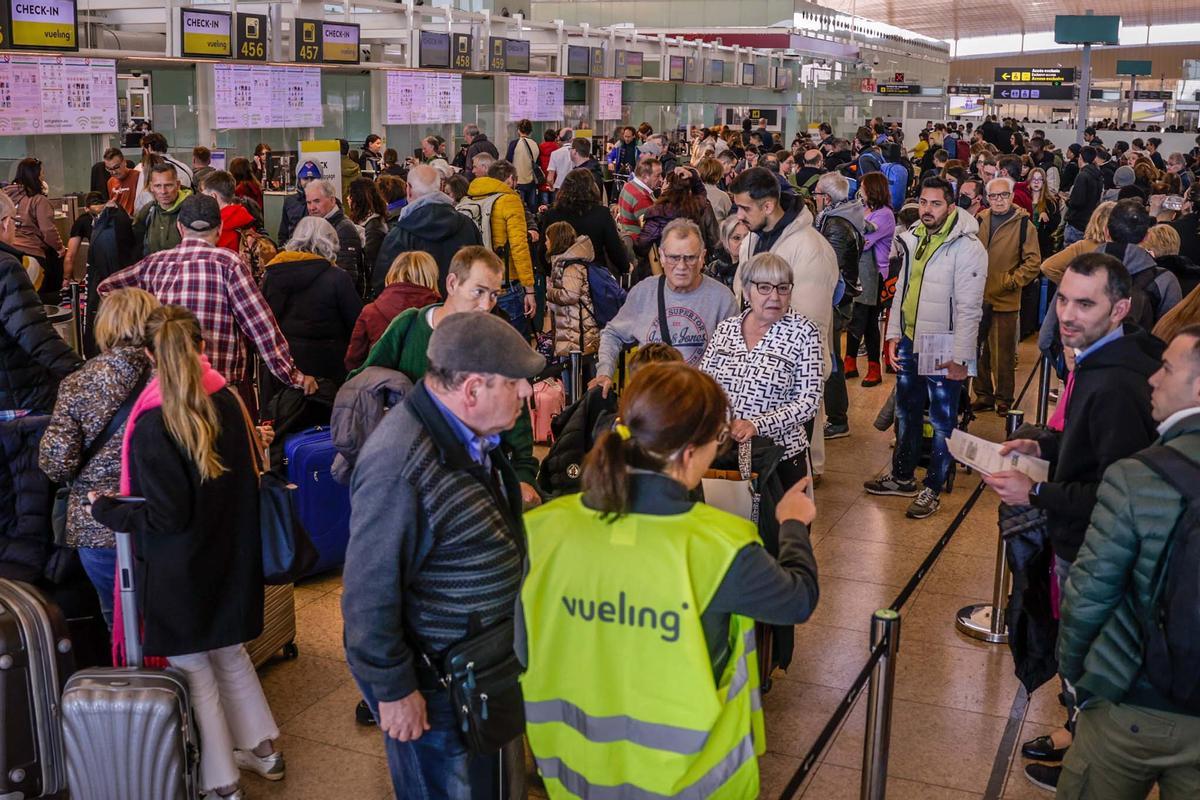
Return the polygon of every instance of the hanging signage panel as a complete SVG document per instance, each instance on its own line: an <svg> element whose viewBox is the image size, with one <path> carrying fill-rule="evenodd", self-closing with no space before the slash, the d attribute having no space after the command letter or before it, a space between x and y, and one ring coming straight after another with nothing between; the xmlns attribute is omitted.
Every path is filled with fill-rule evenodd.
<svg viewBox="0 0 1200 800"><path fill-rule="evenodd" d="M236 52L237 58L244 60L266 61L267 55L267 15L237 13L237 43Z"/></svg>
<svg viewBox="0 0 1200 800"><path fill-rule="evenodd" d="M181 55L188 57L215 58L224 58L231 57L233 53L232 40L232 15L226 12L181 8L180 12L181 30Z"/></svg>
<svg viewBox="0 0 1200 800"><path fill-rule="evenodd" d="M76 0L9 0L5 7L8 13L8 30L3 33L0 46L21 49L72 51L79 50Z"/></svg>
<svg viewBox="0 0 1200 800"><path fill-rule="evenodd" d="M346 64L360 64L360 27L356 24L324 22L322 28L322 58L325 63Z"/></svg>
<svg viewBox="0 0 1200 800"><path fill-rule="evenodd" d="M564 101L564 81L559 78L547 78L527 76L510 76L508 80L509 96L509 120L514 122L524 119L535 121L557 121L563 119Z"/></svg>
<svg viewBox="0 0 1200 800"><path fill-rule="evenodd" d="M622 84L620 80L599 80L598 85L598 91L599 99L596 120L618 120L622 118Z"/></svg>
<svg viewBox="0 0 1200 800"><path fill-rule="evenodd" d="M385 125L417 125L455 123L462 123L462 75L456 73L387 71L387 101L385 117Z"/></svg>
<svg viewBox="0 0 1200 800"><path fill-rule="evenodd" d="M452 67L456 69L469 70L473 69L472 52L472 35L464 33L456 33L452 35L453 45L453 60Z"/></svg>
<svg viewBox="0 0 1200 800"><path fill-rule="evenodd" d="M1015 100L1074 100L1076 87L1069 85L1056 86L1052 85L1026 84L1006 84L1004 85L995 85L992 90L992 97L996 99Z"/></svg>
<svg viewBox="0 0 1200 800"><path fill-rule="evenodd" d="M292 36L295 51L294 58L297 62L308 63L321 63L321 30L322 22L318 20L296 18L293 23Z"/></svg>
<svg viewBox="0 0 1200 800"><path fill-rule="evenodd" d="M33 135L51 133L111 133L117 131L116 68L114 60L47 57L15 55L0 55L0 135Z"/></svg>
<svg viewBox="0 0 1200 800"><path fill-rule="evenodd" d="M1048 83L1059 85L1066 83L1075 83L1075 68L1024 67L1006 68L994 68L994 83Z"/></svg>
<svg viewBox="0 0 1200 800"><path fill-rule="evenodd" d="M921 86L916 84L904 84L886 83L877 85L876 92L881 95L921 95Z"/></svg>
<svg viewBox="0 0 1200 800"><path fill-rule="evenodd" d="M320 127L323 123L323 110L321 90L321 74L319 68L263 65L219 64L214 67L214 102L215 124L218 129L290 128Z"/></svg>

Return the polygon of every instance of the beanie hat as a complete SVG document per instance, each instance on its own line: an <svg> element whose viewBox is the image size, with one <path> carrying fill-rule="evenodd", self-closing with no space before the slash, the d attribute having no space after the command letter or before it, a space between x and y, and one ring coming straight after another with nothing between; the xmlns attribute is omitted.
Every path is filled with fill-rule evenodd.
<svg viewBox="0 0 1200 800"><path fill-rule="evenodd" d="M310 179L316 179L321 177L321 172L319 168L313 161L310 160L305 162L299 169L297 173L297 178L301 180Z"/></svg>

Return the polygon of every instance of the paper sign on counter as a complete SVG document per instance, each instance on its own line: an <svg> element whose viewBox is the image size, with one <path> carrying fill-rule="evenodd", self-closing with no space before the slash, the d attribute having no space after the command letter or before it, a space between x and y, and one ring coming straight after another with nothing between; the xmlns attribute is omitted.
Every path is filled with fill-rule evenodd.
<svg viewBox="0 0 1200 800"><path fill-rule="evenodd" d="M1006 471L1016 471L1025 474L1035 482L1048 481L1049 461L1015 452L1001 455L1000 451L1001 445L978 437L955 428L948 441L948 448L952 456L958 461L983 474L990 474Z"/></svg>

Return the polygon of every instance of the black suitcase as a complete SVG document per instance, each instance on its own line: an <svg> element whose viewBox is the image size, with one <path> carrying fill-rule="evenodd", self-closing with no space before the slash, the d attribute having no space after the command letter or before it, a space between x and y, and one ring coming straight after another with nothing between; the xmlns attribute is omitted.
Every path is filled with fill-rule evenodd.
<svg viewBox="0 0 1200 800"><path fill-rule="evenodd" d="M65 679L74 669L74 659L66 621L58 607L32 585L0 578L0 726L0 797L32 798L61 792L67 787L59 713L59 700Z"/></svg>
<svg viewBox="0 0 1200 800"><path fill-rule="evenodd" d="M142 664L130 534L117 533L118 574L125 630L113 632L124 637L130 667L81 670L68 680L62 698L63 739L72 800L194 800L199 797L199 744L191 709L186 676L175 670L143 669Z"/></svg>

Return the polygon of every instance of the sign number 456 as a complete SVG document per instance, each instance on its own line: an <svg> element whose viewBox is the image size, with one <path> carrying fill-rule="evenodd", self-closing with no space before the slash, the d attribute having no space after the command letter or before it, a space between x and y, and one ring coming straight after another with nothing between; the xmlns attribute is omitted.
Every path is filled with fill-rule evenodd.
<svg viewBox="0 0 1200 800"><path fill-rule="evenodd" d="M239 55L244 58L263 58L265 55L265 45L261 42L242 42Z"/></svg>

